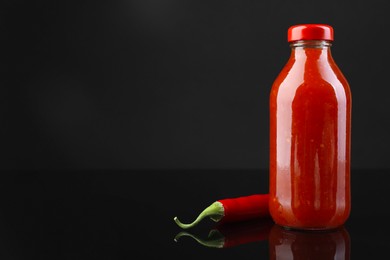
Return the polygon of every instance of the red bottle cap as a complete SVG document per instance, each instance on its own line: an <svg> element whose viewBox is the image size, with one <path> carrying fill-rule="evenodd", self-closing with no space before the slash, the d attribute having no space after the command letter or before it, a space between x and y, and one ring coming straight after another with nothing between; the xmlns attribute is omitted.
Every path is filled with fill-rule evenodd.
<svg viewBox="0 0 390 260"><path fill-rule="evenodd" d="M324 40L333 41L334 37L333 29L331 26L324 24L303 24L301 25L297 25L291 26L288 30L288 42L291 42L301 40Z"/></svg>

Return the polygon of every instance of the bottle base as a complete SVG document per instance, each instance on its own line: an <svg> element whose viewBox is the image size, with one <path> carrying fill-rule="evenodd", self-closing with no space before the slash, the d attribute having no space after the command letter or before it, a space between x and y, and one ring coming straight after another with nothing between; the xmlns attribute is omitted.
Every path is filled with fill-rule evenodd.
<svg viewBox="0 0 390 260"><path fill-rule="evenodd" d="M333 227L298 227L282 225L275 223L279 226L284 229L289 231L306 232L332 232L337 231L343 228L344 225Z"/></svg>

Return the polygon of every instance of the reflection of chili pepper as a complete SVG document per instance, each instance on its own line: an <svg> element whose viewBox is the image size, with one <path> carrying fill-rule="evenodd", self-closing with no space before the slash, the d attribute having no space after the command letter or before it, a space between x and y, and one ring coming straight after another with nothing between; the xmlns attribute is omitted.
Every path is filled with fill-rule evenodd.
<svg viewBox="0 0 390 260"><path fill-rule="evenodd" d="M179 221L177 217L174 218L174 220L181 228L185 229L190 228L194 226L199 223L202 219L206 217L210 217L213 221L222 223L243 221L253 219L265 217L269 216L268 202L269 194L257 194L255 195L246 196L234 198L230 198L219 200L213 203L203 211L200 214L195 221L189 224L184 224Z"/></svg>
<svg viewBox="0 0 390 260"><path fill-rule="evenodd" d="M178 233L174 239L177 243L180 238L184 236L188 236L192 238L202 245L207 247L220 248L225 248L232 247L253 242L267 241L271 229L274 224L269 218L264 220L255 220L239 223L232 223L229 225L221 225L210 231L207 238L203 239L198 236L192 234L184 231Z"/></svg>

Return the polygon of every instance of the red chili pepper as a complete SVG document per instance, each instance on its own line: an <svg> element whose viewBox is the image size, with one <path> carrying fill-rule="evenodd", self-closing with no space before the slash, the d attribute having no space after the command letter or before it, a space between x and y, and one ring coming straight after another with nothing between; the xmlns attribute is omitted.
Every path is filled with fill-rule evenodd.
<svg viewBox="0 0 390 260"><path fill-rule="evenodd" d="M257 218L268 217L269 215L268 203L269 195L267 194L256 194L252 195L234 198L229 198L216 201L213 203L203 211L200 214L195 221L189 224L184 224L179 221L177 217L174 218L174 220L180 228L186 229L190 228L196 225L203 219L206 217L210 217L213 221L223 223L244 221Z"/></svg>

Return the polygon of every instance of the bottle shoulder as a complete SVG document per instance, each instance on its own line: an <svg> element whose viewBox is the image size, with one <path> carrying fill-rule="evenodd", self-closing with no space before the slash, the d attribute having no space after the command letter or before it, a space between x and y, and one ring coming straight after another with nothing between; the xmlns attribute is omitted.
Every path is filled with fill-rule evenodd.
<svg viewBox="0 0 390 260"><path fill-rule="evenodd" d="M351 94L349 84L342 72L333 60L329 62L321 61L296 61L290 59L278 75L273 84L271 90L271 98L282 95L286 97L294 97L297 93L298 88L299 92L302 96L305 92L334 92L339 96L345 96L349 98Z"/></svg>

